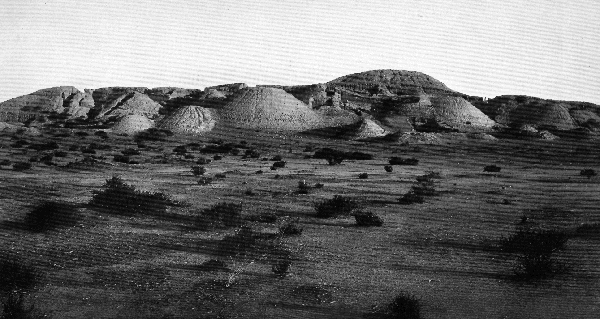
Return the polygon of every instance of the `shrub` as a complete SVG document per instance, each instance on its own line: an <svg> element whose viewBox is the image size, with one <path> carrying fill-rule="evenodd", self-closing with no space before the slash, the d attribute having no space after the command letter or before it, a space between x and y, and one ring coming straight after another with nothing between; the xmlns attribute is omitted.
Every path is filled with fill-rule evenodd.
<svg viewBox="0 0 600 319"><path fill-rule="evenodd" d="M301 194L308 194L310 189L310 187L305 180L300 180L302 181L298 181L298 192Z"/></svg>
<svg viewBox="0 0 600 319"><path fill-rule="evenodd" d="M263 174L263 171L261 170L259 170L254 173L256 174Z"/></svg>
<svg viewBox="0 0 600 319"><path fill-rule="evenodd" d="M316 183L314 186L315 188L320 189L324 187L324 184L320 183Z"/></svg>
<svg viewBox="0 0 600 319"><path fill-rule="evenodd" d="M422 308L420 300L415 296L408 293L401 293L396 296L392 302L388 305L387 309L390 318L407 319L417 319L421 318L420 312Z"/></svg>
<svg viewBox="0 0 600 319"><path fill-rule="evenodd" d="M416 177L416 180L419 182L424 182L428 183L433 182L433 179L437 179L441 178L441 176L439 172L435 172L431 171L426 174Z"/></svg>
<svg viewBox="0 0 600 319"><path fill-rule="evenodd" d="M96 150L92 148L87 148L83 147L85 148L81 148L81 152L84 154L96 154Z"/></svg>
<svg viewBox="0 0 600 319"><path fill-rule="evenodd" d="M108 212L123 215L129 215L153 213L165 213L169 206L175 206L179 204L169 198L166 194L158 192L148 192L135 190L135 187L127 184L119 177L115 176L107 180L100 191L93 191L93 197L89 204L98 209L107 210Z"/></svg>
<svg viewBox="0 0 600 319"><path fill-rule="evenodd" d="M247 149L245 152L245 156L252 158L260 158L260 154L261 155L257 150L251 149Z"/></svg>
<svg viewBox="0 0 600 319"><path fill-rule="evenodd" d="M224 179L226 178L226 174L224 173L217 173L216 175L215 173L215 178Z"/></svg>
<svg viewBox="0 0 600 319"><path fill-rule="evenodd" d="M73 205L67 203L50 201L46 201L34 207L26 216L24 223L25 226L28 230L36 232L41 232L64 226L71 226L76 225L79 220L79 217L75 208Z"/></svg>
<svg viewBox="0 0 600 319"><path fill-rule="evenodd" d="M398 200L400 204L404 204L406 205L416 203L424 203L424 196L413 193L415 192L410 191L405 194Z"/></svg>
<svg viewBox="0 0 600 319"><path fill-rule="evenodd" d="M0 282L0 292L7 292L16 290L20 291L33 289L37 283L39 275L35 268L23 261L19 258L10 253L4 252L0 258Z"/></svg>
<svg viewBox="0 0 600 319"><path fill-rule="evenodd" d="M291 265L291 261L288 259L280 259L275 261L272 265L272 272L277 276L282 278L286 276L289 272L289 269Z"/></svg>
<svg viewBox="0 0 600 319"><path fill-rule="evenodd" d="M250 227L246 226L242 226L236 231L234 235L227 235L220 241L214 254L220 258L230 258L240 260L249 258L253 259L255 255L258 239Z"/></svg>
<svg viewBox="0 0 600 319"><path fill-rule="evenodd" d="M358 175L359 179L368 179L368 173L361 173Z"/></svg>
<svg viewBox="0 0 600 319"><path fill-rule="evenodd" d="M191 170L194 176L198 176L203 175L206 173L206 168L202 166L193 166L192 165Z"/></svg>
<svg viewBox="0 0 600 319"><path fill-rule="evenodd" d="M298 220L294 220L296 221L289 221L285 223L279 227L278 234L281 236L292 236L301 235L303 231L303 230L300 226L299 228Z"/></svg>
<svg viewBox="0 0 600 319"><path fill-rule="evenodd" d="M495 165L489 165L484 167L484 172L500 172L502 168Z"/></svg>
<svg viewBox="0 0 600 319"><path fill-rule="evenodd" d="M185 146L183 145L182 145L175 147L173 150L173 152L179 155L182 155L187 153L187 150Z"/></svg>
<svg viewBox="0 0 600 319"><path fill-rule="evenodd" d="M383 221L380 217L375 214L370 212L365 212L359 211L355 213L354 214L355 220L357 226L364 227L376 226L379 227L383 225Z"/></svg>
<svg viewBox="0 0 600 319"><path fill-rule="evenodd" d="M147 145L145 143L141 142L137 142L137 147L142 149L147 148Z"/></svg>
<svg viewBox="0 0 600 319"><path fill-rule="evenodd" d="M354 200L350 198L339 195L333 195L335 196L331 199L321 201L314 204L314 208L316 212L316 217L321 218L327 218L339 216L345 216L350 215L353 211L359 207L358 203Z"/></svg>
<svg viewBox="0 0 600 319"><path fill-rule="evenodd" d="M584 169L580 171L580 176L585 176L589 178L590 178L597 175L596 171L592 169Z"/></svg>
<svg viewBox="0 0 600 319"><path fill-rule="evenodd" d="M50 141L50 142L36 144L32 144L28 147L31 149L33 149L37 151L41 151L54 150L59 148L59 147L58 143L54 141Z"/></svg>
<svg viewBox="0 0 600 319"><path fill-rule="evenodd" d="M31 163L23 162L15 162L13 165L13 170L18 171L22 171L31 169L32 165Z"/></svg>
<svg viewBox="0 0 600 319"><path fill-rule="evenodd" d="M228 203L222 202L200 212L196 218L195 224L197 228L204 230L219 228L237 227L243 224L243 220L241 215L242 211L242 205L240 204Z"/></svg>
<svg viewBox="0 0 600 319"><path fill-rule="evenodd" d="M393 172L393 166L391 165L385 165L384 168L385 171L388 172Z"/></svg>
<svg viewBox="0 0 600 319"><path fill-rule="evenodd" d="M68 156L68 153L64 151L63 151L58 150L54 152L54 156L56 157L60 157L63 158Z"/></svg>
<svg viewBox="0 0 600 319"><path fill-rule="evenodd" d="M35 156L34 156L30 158L29 161L30 162L39 162L39 157Z"/></svg>
<svg viewBox="0 0 600 319"><path fill-rule="evenodd" d="M53 160L54 156L54 154L50 153L48 154L43 155L40 159L40 161L45 163L50 162Z"/></svg>
<svg viewBox="0 0 600 319"><path fill-rule="evenodd" d="M89 136L89 133L84 131L79 131L75 132L75 135L80 137L84 137Z"/></svg>
<svg viewBox="0 0 600 319"><path fill-rule="evenodd" d="M212 158L215 160L220 160L224 157L220 155L216 155Z"/></svg>
<svg viewBox="0 0 600 319"><path fill-rule="evenodd" d="M133 148L129 148L122 151L121 152L123 155L128 156L140 155L142 153L138 150Z"/></svg>
<svg viewBox="0 0 600 319"><path fill-rule="evenodd" d="M204 165L208 164L212 162L212 160L207 158L201 157L197 159L196 164L203 165Z"/></svg>
<svg viewBox="0 0 600 319"><path fill-rule="evenodd" d="M0 315L0 319L36 319L47 318L47 316L41 313L36 310L34 305L27 306L25 303L25 294L22 292L13 291L9 293L6 301L2 305L3 311Z"/></svg>
<svg viewBox="0 0 600 319"><path fill-rule="evenodd" d="M200 178L197 183L202 186L208 185L212 183L213 182L213 178L212 177L204 176Z"/></svg>
<svg viewBox="0 0 600 319"><path fill-rule="evenodd" d="M283 160L281 159L283 159L281 155L276 155L272 157L271 160L272 161L274 161L278 162Z"/></svg>
<svg viewBox="0 0 600 319"><path fill-rule="evenodd" d="M252 189L248 189L243 193L248 196L252 196L256 195L256 194Z"/></svg>
<svg viewBox="0 0 600 319"><path fill-rule="evenodd" d="M140 132L136 134L135 139L138 141L148 140L153 141L162 141L166 139L166 138L174 135L172 131L165 129L150 128L148 129Z"/></svg>
<svg viewBox="0 0 600 319"><path fill-rule="evenodd" d="M391 157L389 161L389 164L392 165L418 165L419 160L415 158L407 158L395 157Z"/></svg>
<svg viewBox="0 0 600 319"><path fill-rule="evenodd" d="M80 151L81 149L82 148L78 145L71 145L68 150L71 151Z"/></svg>
<svg viewBox="0 0 600 319"><path fill-rule="evenodd" d="M328 157L327 160L329 165L337 165L341 164L344 158L342 157Z"/></svg>
<svg viewBox="0 0 600 319"><path fill-rule="evenodd" d="M274 162L272 165L272 167L279 168L284 168L286 164L286 162L284 161L277 161L279 162Z"/></svg>
<svg viewBox="0 0 600 319"><path fill-rule="evenodd" d="M565 232L557 230L546 230L534 228L520 228L514 234L507 238L502 238L500 244L502 251L516 255L516 263L514 271L518 278L529 280L548 277L557 273L564 271L564 267L553 259L553 254L559 250L563 249L568 239L568 237Z"/></svg>
<svg viewBox="0 0 600 319"><path fill-rule="evenodd" d="M11 161L7 159L2 159L4 160L0 160L0 166L7 166L11 165Z"/></svg>
<svg viewBox="0 0 600 319"><path fill-rule="evenodd" d="M359 152L348 152L350 153L345 153L345 158L351 160L369 160L373 159L373 155L371 154Z"/></svg>
<svg viewBox="0 0 600 319"><path fill-rule="evenodd" d="M95 134L93 135L100 137L104 139L107 139L108 137L108 133L104 131L97 131L93 133Z"/></svg>
<svg viewBox="0 0 600 319"><path fill-rule="evenodd" d="M436 193L434 186L434 182L432 181L429 181L425 182L421 182L411 187L411 192L412 192L418 195L425 196L434 196Z"/></svg>
<svg viewBox="0 0 600 319"><path fill-rule="evenodd" d="M113 157L113 161L116 162L124 163L126 164L130 164L131 160L130 160L129 156L123 155L114 155Z"/></svg>
<svg viewBox="0 0 600 319"><path fill-rule="evenodd" d="M200 265L200 270L205 271L219 271L228 272L231 270L226 266L228 265L224 262L220 260L211 259L207 261Z"/></svg>
<svg viewBox="0 0 600 319"><path fill-rule="evenodd" d="M24 140L18 140L16 141L12 144L11 145L12 148L20 148L24 146L29 144L30 143Z"/></svg>

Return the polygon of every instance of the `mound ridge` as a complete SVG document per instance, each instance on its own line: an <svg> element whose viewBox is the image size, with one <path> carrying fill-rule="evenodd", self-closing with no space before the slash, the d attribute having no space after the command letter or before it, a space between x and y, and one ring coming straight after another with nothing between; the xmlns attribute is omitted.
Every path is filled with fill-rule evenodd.
<svg viewBox="0 0 600 319"><path fill-rule="evenodd" d="M146 117L142 115L136 114L127 115L118 120L116 124L112 128L112 132L125 133L134 133L145 130L154 126L154 122Z"/></svg>
<svg viewBox="0 0 600 319"><path fill-rule="evenodd" d="M216 122L215 115L216 111L197 106L186 106L179 109L159 122L157 127L167 129L179 133L200 133L212 130Z"/></svg>
<svg viewBox="0 0 600 319"><path fill-rule="evenodd" d="M227 103L222 109L219 109L219 118L231 125L241 127L255 129L261 129L281 131L300 131L315 128L322 126L322 119L313 110L290 94L281 89L266 87L259 87L255 88L249 88L241 90L235 94L231 102Z"/></svg>
<svg viewBox="0 0 600 319"><path fill-rule="evenodd" d="M336 87L340 87L353 90L373 90L372 94L376 94L389 95L394 94L398 95L417 94L422 92L431 94L436 93L443 93L452 94L457 93L450 89L444 84L436 79L423 73L414 71L396 70L384 69L386 70L374 70L342 76L327 83L328 86Z"/></svg>
<svg viewBox="0 0 600 319"><path fill-rule="evenodd" d="M491 127L496 123L474 106L461 97L447 96L432 96L431 101L436 121L445 123L453 127L458 127L467 125L487 128Z"/></svg>
<svg viewBox="0 0 600 319"><path fill-rule="evenodd" d="M97 118L120 118L129 115L142 115L152 119L157 116L161 106L145 94L134 92L133 93L125 94L113 101L106 107L98 113Z"/></svg>

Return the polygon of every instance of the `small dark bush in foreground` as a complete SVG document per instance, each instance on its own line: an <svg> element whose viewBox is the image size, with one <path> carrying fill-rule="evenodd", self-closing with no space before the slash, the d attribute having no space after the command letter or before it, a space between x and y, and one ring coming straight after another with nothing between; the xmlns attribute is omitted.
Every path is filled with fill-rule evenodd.
<svg viewBox="0 0 600 319"><path fill-rule="evenodd" d="M187 153L187 150L185 146L183 145L181 145L174 148L173 152L179 155L183 155Z"/></svg>
<svg viewBox="0 0 600 319"><path fill-rule="evenodd" d="M388 172L392 172L393 170L393 166L391 165L385 165L384 168L385 171Z"/></svg>
<svg viewBox="0 0 600 319"><path fill-rule="evenodd" d="M104 131L97 131L93 133L95 134L93 135L100 137L104 139L107 139L108 137L108 133Z"/></svg>
<svg viewBox="0 0 600 319"><path fill-rule="evenodd" d="M55 151L54 154L55 157L59 157L63 158L68 156L68 153L64 151Z"/></svg>
<svg viewBox="0 0 600 319"><path fill-rule="evenodd" d="M424 196L416 194L413 192L409 192L405 194L398 200L400 204L401 204L407 205L415 203L420 203L418 204L424 203Z"/></svg>
<svg viewBox="0 0 600 319"><path fill-rule="evenodd" d="M220 241L214 254L220 258L234 258L239 260L243 260L247 258L254 259L256 256L256 249L258 242L258 238L251 228L246 226L242 226L236 231L234 235L227 235Z"/></svg>
<svg viewBox="0 0 600 319"><path fill-rule="evenodd" d="M128 156L140 155L142 153L139 150L131 148L129 148L122 151L121 152L123 155Z"/></svg>
<svg viewBox="0 0 600 319"><path fill-rule="evenodd" d="M292 294L295 298L299 298L305 303L313 304L332 303L333 299L332 293L327 289L319 285L304 285L296 287L292 290Z"/></svg>
<svg viewBox="0 0 600 319"><path fill-rule="evenodd" d="M118 155L118 154L113 156L113 160L114 162L118 162L128 164L130 164L130 160L129 156L123 155Z"/></svg>
<svg viewBox="0 0 600 319"><path fill-rule="evenodd" d="M26 170L31 169L32 165L31 163L23 162L15 162L13 165L13 170L18 171L22 171Z"/></svg>
<svg viewBox="0 0 600 319"><path fill-rule="evenodd" d="M584 169L580 171L580 176L584 176L590 178L597 175L596 171L592 169Z"/></svg>
<svg viewBox="0 0 600 319"><path fill-rule="evenodd" d="M501 171L501 167L494 165L489 165L484 167L484 172L499 172Z"/></svg>
<svg viewBox="0 0 600 319"><path fill-rule="evenodd" d="M57 228L63 226L71 226L76 225L80 218L79 217L75 207L68 203L46 201L34 207L26 216L24 221L24 225L28 230L36 232L41 232Z"/></svg>
<svg viewBox="0 0 600 319"><path fill-rule="evenodd" d="M207 158L201 157L197 159L196 164L203 165L204 165L208 164L212 162L212 160Z"/></svg>
<svg viewBox="0 0 600 319"><path fill-rule="evenodd" d="M224 173L217 173L216 175L215 173L215 178L224 179L226 178L226 174Z"/></svg>
<svg viewBox="0 0 600 319"><path fill-rule="evenodd" d="M334 166L332 165L337 165L341 164L344 158L342 157L334 157L332 156L327 158L328 164Z"/></svg>
<svg viewBox="0 0 600 319"><path fill-rule="evenodd" d="M112 213L123 215L130 215L152 213L163 213L167 211L168 206L176 206L178 203L170 199L168 195L158 192L137 191L135 187L127 184L119 177L115 176L107 180L100 191L93 191L93 196L90 205L97 208L107 210Z"/></svg>
<svg viewBox="0 0 600 319"><path fill-rule="evenodd" d="M224 156L218 155L214 155L213 159L216 160L221 160L223 157Z"/></svg>
<svg viewBox="0 0 600 319"><path fill-rule="evenodd" d="M416 177L416 180L419 182L427 182L425 183L433 182L433 179L437 179L441 178L441 176L439 172L435 172L431 171L426 174Z"/></svg>
<svg viewBox="0 0 600 319"><path fill-rule="evenodd" d="M272 157L271 160L272 161L274 161L278 162L283 160L281 159L283 159L281 155L276 155Z"/></svg>
<svg viewBox="0 0 600 319"><path fill-rule="evenodd" d="M538 279L552 276L565 270L564 266L556 261L554 257L554 253L564 248L568 238L567 234L563 231L555 230L548 230L533 228L521 228L509 237L501 239L500 244L502 251L515 255L516 263L514 271L518 278L527 280Z"/></svg>
<svg viewBox="0 0 600 319"><path fill-rule="evenodd" d="M197 183L202 186L208 185L212 183L214 178L206 176L202 176L198 181Z"/></svg>
<svg viewBox="0 0 600 319"><path fill-rule="evenodd" d="M358 203L354 200L350 198L339 195L333 195L335 196L331 199L321 201L314 204L314 208L316 212L316 217L321 218L327 218L339 216L347 216L351 214L354 210L359 208Z"/></svg>
<svg viewBox="0 0 600 319"><path fill-rule="evenodd" d="M84 131L79 131L75 132L75 135L80 137L84 137L89 136L89 133Z"/></svg>
<svg viewBox="0 0 600 319"><path fill-rule="evenodd" d="M7 166L11 165L11 161L7 159L2 159L4 160L0 160L0 166Z"/></svg>
<svg viewBox="0 0 600 319"><path fill-rule="evenodd" d="M324 187L324 184L320 183L317 183L313 186L317 189L320 189Z"/></svg>
<svg viewBox="0 0 600 319"><path fill-rule="evenodd" d="M277 276L282 278L286 276L289 272L289 269L291 265L291 260L287 259L280 259L282 260L278 260L272 264L272 272Z"/></svg>
<svg viewBox="0 0 600 319"><path fill-rule="evenodd" d="M298 193L303 194L308 194L310 190L310 186L308 184L305 180L300 180L298 183Z"/></svg>
<svg viewBox="0 0 600 319"><path fill-rule="evenodd" d="M301 235L303 231L303 228L299 227L298 220L293 220L295 221L289 221L285 223L281 226L279 227L278 234L282 236L290 236Z"/></svg>
<svg viewBox="0 0 600 319"><path fill-rule="evenodd" d="M388 306L387 310L390 314L390 318L407 319L417 319L421 318L421 308L422 308L420 300L416 296L406 293L402 293L397 295L393 301Z"/></svg>
<svg viewBox="0 0 600 319"><path fill-rule="evenodd" d="M194 176L198 176L203 175L206 173L206 168L202 166L193 166L192 165L191 170Z"/></svg>
<svg viewBox="0 0 600 319"><path fill-rule="evenodd" d="M278 216L272 213L262 213L262 214L247 216L246 220L255 222L266 223L274 223L278 220Z"/></svg>
<svg viewBox="0 0 600 319"><path fill-rule="evenodd" d="M367 153L357 152L346 152L333 149L329 148L322 148L317 150L313 156L313 158L318 159L325 159L329 160L330 158L339 159L341 164L341 160L345 159L350 160L369 160L373 159L373 155Z"/></svg>
<svg viewBox="0 0 600 319"><path fill-rule="evenodd" d="M59 149L59 147L58 143L57 143L53 141L49 142L36 144L32 144L28 147L30 148L39 151L43 151Z"/></svg>
<svg viewBox="0 0 600 319"><path fill-rule="evenodd" d="M272 167L279 168L284 168L286 164L286 162L284 161L277 161L272 164Z"/></svg>
<svg viewBox="0 0 600 319"><path fill-rule="evenodd" d="M389 164L392 165L418 165L419 161L418 159L414 158L407 158L395 157L391 157L389 161Z"/></svg>
<svg viewBox="0 0 600 319"><path fill-rule="evenodd" d="M0 319L35 319L48 318L45 314L40 313L36 310L34 305L27 306L25 302L25 294L22 292L13 291L9 293L6 301L2 303L2 312L0 315Z"/></svg>
<svg viewBox="0 0 600 319"><path fill-rule="evenodd" d="M361 173L358 175L359 179L368 179L368 173Z"/></svg>
<svg viewBox="0 0 600 319"><path fill-rule="evenodd" d="M231 270L226 266L228 265L224 262L220 260L210 259L202 264L199 268L203 271L219 271L228 272Z"/></svg>
<svg viewBox="0 0 600 319"><path fill-rule="evenodd" d="M20 148L24 146L29 144L30 143L24 140L18 140L16 141L12 144L11 145L12 148Z"/></svg>
<svg viewBox="0 0 600 319"><path fill-rule="evenodd" d="M38 279L38 273L34 268L17 257L4 251L0 257L0 292L8 292L16 290L19 291L34 289Z"/></svg>
<svg viewBox="0 0 600 319"><path fill-rule="evenodd" d="M383 221L380 217L373 213L369 212L364 212L360 211L355 213L354 212L355 222L356 220L356 225L362 227L369 227L374 226L379 227L383 225Z"/></svg>
<svg viewBox="0 0 600 319"><path fill-rule="evenodd" d="M241 215L242 211L242 204L227 203L223 202L224 203L219 203L211 207L200 212L196 218L196 227L203 230L219 228L237 227L243 224L243 220Z"/></svg>

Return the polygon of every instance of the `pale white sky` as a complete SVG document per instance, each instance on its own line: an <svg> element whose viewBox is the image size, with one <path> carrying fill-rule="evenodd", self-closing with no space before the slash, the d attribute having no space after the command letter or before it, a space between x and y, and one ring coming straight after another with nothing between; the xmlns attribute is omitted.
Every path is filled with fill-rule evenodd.
<svg viewBox="0 0 600 319"><path fill-rule="evenodd" d="M375 69L400 69L424 72L443 82L451 88L467 94L491 97L503 94L524 94L547 98L588 101L600 104L600 1L535 0L531 1L440 1L376 1L314 1L310 0L214 1L169 0L151 1L97 0L92 2L57 0L2 0L0 4L0 101L52 86L72 85L81 89L111 86L172 86L195 88L234 82L244 82L250 84L307 84L325 82L343 75Z"/></svg>

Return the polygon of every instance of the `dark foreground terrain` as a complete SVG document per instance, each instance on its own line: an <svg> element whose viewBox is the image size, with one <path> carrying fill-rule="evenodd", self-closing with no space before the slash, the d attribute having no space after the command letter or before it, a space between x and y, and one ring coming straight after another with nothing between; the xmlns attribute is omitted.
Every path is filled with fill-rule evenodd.
<svg viewBox="0 0 600 319"><path fill-rule="evenodd" d="M25 307L35 306L31 314L63 318L387 318L393 311L387 306L400 294L417 297L422 318L597 318L600 313L600 177L581 175L583 169L600 170L600 141L563 138L553 141L502 139L495 141L450 138L437 145L403 145L387 141L351 142L304 135L280 135L247 131L212 132L202 137L162 136L135 140L132 136L95 134L95 130L55 129L34 137L8 133L0 137L0 296L3 303L21 292ZM324 147L373 155L371 159L343 159L338 165L328 165L328 158L314 158L315 152ZM353 213L377 215L383 222L382 226L358 227ZM553 242L540 248L518 241L529 233ZM417 165L392 165L391 173L384 168L392 157L417 158ZM315 207L336 195L345 199L318 213ZM398 200L409 192L418 199L421 187L423 203ZM197 164L200 158L211 159L210 163Z"/></svg>

